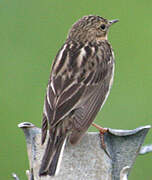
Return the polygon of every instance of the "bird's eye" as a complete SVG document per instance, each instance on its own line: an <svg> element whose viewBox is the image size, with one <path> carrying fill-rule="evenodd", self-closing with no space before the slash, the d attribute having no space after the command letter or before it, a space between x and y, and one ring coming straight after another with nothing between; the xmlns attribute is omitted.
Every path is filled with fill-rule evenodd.
<svg viewBox="0 0 152 180"><path fill-rule="evenodd" d="M105 24L103 24L99 27L103 30L106 28Z"/></svg>

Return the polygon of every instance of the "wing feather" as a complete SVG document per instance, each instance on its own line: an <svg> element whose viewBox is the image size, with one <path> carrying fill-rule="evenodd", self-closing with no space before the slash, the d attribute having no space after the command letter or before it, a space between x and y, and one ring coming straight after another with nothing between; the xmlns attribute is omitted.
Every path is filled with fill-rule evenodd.
<svg viewBox="0 0 152 180"><path fill-rule="evenodd" d="M108 85L107 88L104 84L100 87L97 87L92 94L92 96L84 102L84 105L83 105L79 108L75 110L74 117L74 125L76 128L77 129L85 131L90 125L94 119L97 113L100 109L103 103L104 103L104 99L106 98L106 95L108 91ZM102 92L104 91L105 93Z"/></svg>
<svg viewBox="0 0 152 180"><path fill-rule="evenodd" d="M47 118L43 112L42 128L41 131L42 131L41 144L44 144L46 137L47 133L48 123Z"/></svg>
<svg viewBox="0 0 152 180"><path fill-rule="evenodd" d="M62 119L76 107L77 107L79 101L83 94L85 89L84 86L79 86L77 89L70 98L66 99L66 100L63 104L56 108L56 109L55 124L58 120ZM70 95L70 90L69 93Z"/></svg>
<svg viewBox="0 0 152 180"><path fill-rule="evenodd" d="M91 124L104 101L109 90L109 83L111 78L113 62L112 53L109 47L109 44L104 43L92 45L87 44L86 46L78 43L73 45L70 41L69 44L63 46L58 54L55 59L52 70L47 90L47 94L45 100L44 109L44 113L46 116L49 123L50 127L54 127L59 121L64 120L64 118L72 113L74 114L74 122L76 129L87 129ZM106 49L107 49L107 52L102 52ZM76 52L76 56L73 55L75 51ZM61 58L61 63L59 58ZM44 120L45 125L46 120ZM108 48L103 47L104 46Z"/></svg>

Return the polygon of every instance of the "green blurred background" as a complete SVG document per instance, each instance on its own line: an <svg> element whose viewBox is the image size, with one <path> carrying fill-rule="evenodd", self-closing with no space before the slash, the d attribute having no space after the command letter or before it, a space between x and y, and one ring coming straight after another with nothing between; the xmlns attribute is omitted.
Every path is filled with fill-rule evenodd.
<svg viewBox="0 0 152 180"><path fill-rule="evenodd" d="M152 83L152 1L148 0L143 1L135 0L119 0L115 1L99 0L76 0L44 0L1 0L0 7L0 108L1 123L0 128L0 179L4 180L11 179L11 173L14 172L18 174L21 180L26 179L25 172L28 167L25 139L22 131L17 128L17 124L26 121L31 122L40 127L45 91L50 71L50 66L54 57L66 38L67 33L72 24L82 16L90 14L100 15L109 19L119 18L120 22L112 27L109 35L109 39L115 52L116 62L116 67L114 84L110 95L104 107L97 117L96 122L105 127L128 129L132 129L142 125L152 124L152 117L151 115L152 99L151 95ZM152 174L151 170L152 162L152 153L138 157L129 178L131 180L148 180L152 179ZM152 134L150 131L144 143L148 143L152 142ZM96 130L92 128L89 130Z"/></svg>

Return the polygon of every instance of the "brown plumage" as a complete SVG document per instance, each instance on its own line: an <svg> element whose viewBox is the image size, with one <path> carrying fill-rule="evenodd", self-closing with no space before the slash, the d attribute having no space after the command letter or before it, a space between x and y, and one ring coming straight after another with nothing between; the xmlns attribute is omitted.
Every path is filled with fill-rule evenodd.
<svg viewBox="0 0 152 180"><path fill-rule="evenodd" d="M114 60L112 48L107 39L108 28L118 20L109 21L101 17L92 15L84 17L74 24L68 34L66 41L56 56L53 65L47 89L44 106L42 126L42 145L45 141L48 128L49 130L49 138L45 152L43 157L39 175L48 175L52 176L56 175L59 169L58 167L60 162L65 143L67 139L73 144L76 144L87 130L95 118L95 117L107 98L113 80L114 64Z"/></svg>

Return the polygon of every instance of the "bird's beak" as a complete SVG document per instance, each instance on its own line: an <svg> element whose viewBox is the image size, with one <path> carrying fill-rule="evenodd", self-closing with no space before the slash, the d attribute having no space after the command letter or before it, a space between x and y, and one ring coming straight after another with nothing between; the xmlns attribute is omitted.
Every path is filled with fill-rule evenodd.
<svg viewBox="0 0 152 180"><path fill-rule="evenodd" d="M115 23L120 21L117 19L114 20L109 20L109 26L110 26Z"/></svg>

